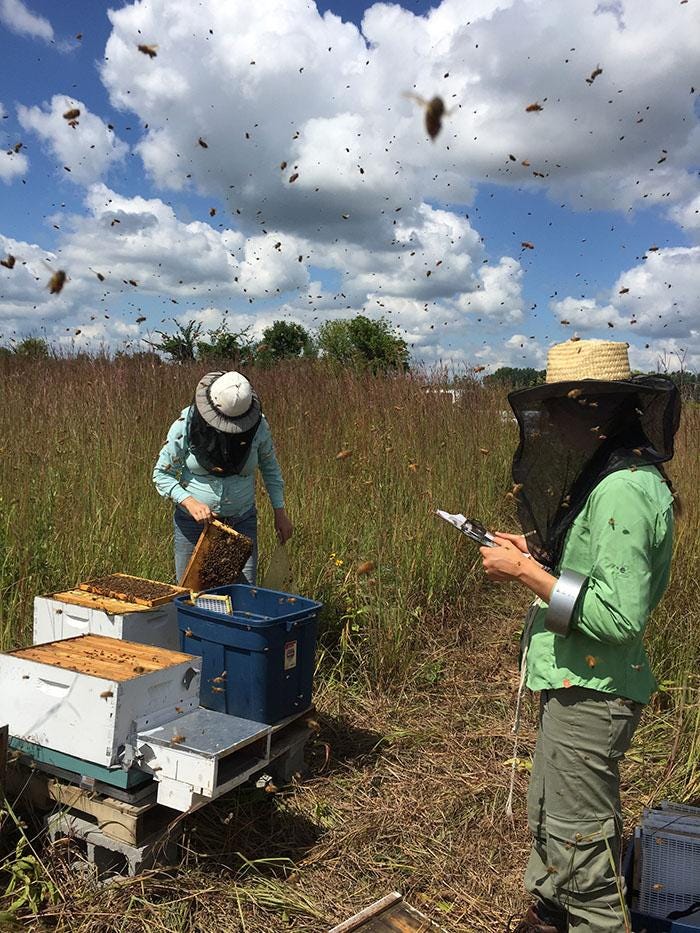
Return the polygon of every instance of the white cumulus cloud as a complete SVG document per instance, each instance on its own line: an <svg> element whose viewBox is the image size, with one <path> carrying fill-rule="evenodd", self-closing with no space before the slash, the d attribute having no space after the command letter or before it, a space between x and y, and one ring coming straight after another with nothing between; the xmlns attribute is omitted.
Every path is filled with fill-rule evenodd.
<svg viewBox="0 0 700 933"><path fill-rule="evenodd" d="M41 39L46 42L52 41L54 37L54 31L48 19L31 11L22 0L0 0L0 22L10 30L18 35Z"/></svg>
<svg viewBox="0 0 700 933"><path fill-rule="evenodd" d="M28 107L20 105L17 110L19 122L25 130L34 132L54 155L63 171L67 168L70 179L78 183L89 184L101 178L110 165L123 159L129 147L115 135L101 118L87 110L86 105L79 100L62 95L54 95L47 109L38 106ZM64 114L76 109L81 112L75 120L65 119Z"/></svg>

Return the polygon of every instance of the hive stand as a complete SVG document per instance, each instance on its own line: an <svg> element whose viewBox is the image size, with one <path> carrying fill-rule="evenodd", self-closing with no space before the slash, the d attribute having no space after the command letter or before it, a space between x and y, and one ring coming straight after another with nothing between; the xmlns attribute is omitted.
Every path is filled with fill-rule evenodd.
<svg viewBox="0 0 700 933"><path fill-rule="evenodd" d="M182 822L176 823L166 831L145 837L138 842L130 843L117 839L102 831L93 823L80 817L69 811L61 811L46 816L45 823L52 844L62 838L69 838L83 841L86 845L87 862L93 867L98 879L103 881L124 876L132 877L158 865L175 864L178 854L178 843L182 830Z"/></svg>
<svg viewBox="0 0 700 933"><path fill-rule="evenodd" d="M14 761L8 772L8 792L18 794L25 803L30 802L40 811L50 811L44 821L52 842L62 838L71 838L85 845L87 862L93 866L100 881L123 875L133 876L149 868L177 862L178 843L184 823L183 814L157 803L157 782L131 795L124 788L119 791L122 800L95 790L96 782L84 779L80 787L81 775L73 775L73 782L41 770L43 764L22 753L21 760ZM304 747L313 730L307 723L315 710L311 708L276 725L272 730L269 759L262 770L280 787L304 771ZM102 791L106 785L97 783Z"/></svg>

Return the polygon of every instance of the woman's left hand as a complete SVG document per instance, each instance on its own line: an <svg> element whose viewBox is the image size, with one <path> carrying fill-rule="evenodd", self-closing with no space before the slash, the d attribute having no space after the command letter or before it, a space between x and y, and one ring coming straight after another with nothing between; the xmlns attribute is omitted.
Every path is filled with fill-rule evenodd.
<svg viewBox="0 0 700 933"><path fill-rule="evenodd" d="M293 525L284 508L274 509L274 525L279 540L281 544L285 544L291 537L293 533Z"/></svg>
<svg viewBox="0 0 700 933"><path fill-rule="evenodd" d="M489 579L498 582L511 582L518 579L524 563L529 563L528 558L508 539L496 533L495 537L498 542L499 547L480 547L483 560L483 567Z"/></svg>

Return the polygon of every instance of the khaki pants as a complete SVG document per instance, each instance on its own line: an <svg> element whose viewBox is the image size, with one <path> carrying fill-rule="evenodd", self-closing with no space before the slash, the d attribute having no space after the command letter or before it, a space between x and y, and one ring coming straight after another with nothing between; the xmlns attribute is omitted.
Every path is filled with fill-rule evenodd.
<svg viewBox="0 0 700 933"><path fill-rule="evenodd" d="M626 909L624 905L624 883L619 876L622 821L619 791L619 762L628 749L641 716L642 704L583 688L574 687L541 693L540 726L528 795L528 822L534 840L525 876L525 887L544 905L567 912L570 929L595 933L620 933L626 929Z"/></svg>

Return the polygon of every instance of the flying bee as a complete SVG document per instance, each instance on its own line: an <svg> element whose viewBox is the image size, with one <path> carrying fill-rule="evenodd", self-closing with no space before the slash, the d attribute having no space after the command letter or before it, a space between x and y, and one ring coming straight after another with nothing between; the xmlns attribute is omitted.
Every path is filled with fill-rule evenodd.
<svg viewBox="0 0 700 933"><path fill-rule="evenodd" d="M74 121L79 117L81 112L79 108L72 108L63 113L63 118L69 121Z"/></svg>
<svg viewBox="0 0 700 933"><path fill-rule="evenodd" d="M62 291L67 279L67 275L65 271L61 270L58 270L52 274L48 284L50 294L58 294Z"/></svg>
<svg viewBox="0 0 700 933"><path fill-rule="evenodd" d="M541 112L544 108L537 101L526 106L526 112Z"/></svg>
<svg viewBox="0 0 700 933"><path fill-rule="evenodd" d="M603 70L598 64L595 69L594 69L589 77L585 79L587 84L592 85L595 80L599 75L603 73Z"/></svg>
<svg viewBox="0 0 700 933"><path fill-rule="evenodd" d="M8 254L6 259L0 260L0 265L10 270L14 268L16 262L16 258L13 254Z"/></svg>
<svg viewBox="0 0 700 933"><path fill-rule="evenodd" d="M137 44L137 49L142 53L149 56L151 58L155 58L157 55L157 51L158 45Z"/></svg>
<svg viewBox="0 0 700 933"><path fill-rule="evenodd" d="M404 96L417 103L424 108L425 114L425 124L426 130L430 138L434 141L442 129L442 121L444 116L448 115L443 99L439 96L434 96L429 101L420 96L410 92L406 92Z"/></svg>
<svg viewBox="0 0 700 933"><path fill-rule="evenodd" d="M186 737L183 735L176 734L172 736L171 740L171 744L179 744L183 742L184 742Z"/></svg>

